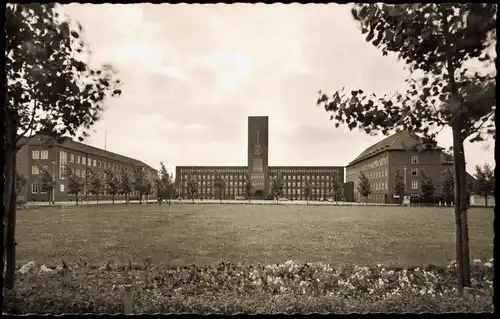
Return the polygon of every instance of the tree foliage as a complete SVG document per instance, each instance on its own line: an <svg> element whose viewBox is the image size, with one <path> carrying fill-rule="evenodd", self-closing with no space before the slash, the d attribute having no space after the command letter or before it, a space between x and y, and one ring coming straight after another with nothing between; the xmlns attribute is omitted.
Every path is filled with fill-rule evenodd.
<svg viewBox="0 0 500 319"><path fill-rule="evenodd" d="M429 176L422 170L420 174L421 194L424 199L432 199L436 190L432 178Z"/></svg>
<svg viewBox="0 0 500 319"><path fill-rule="evenodd" d="M442 196L444 201L449 202L449 203L454 201L455 191L455 180L453 171L450 169L445 169L444 171L443 169L441 176Z"/></svg>
<svg viewBox="0 0 500 319"><path fill-rule="evenodd" d="M475 180L473 184L473 189L475 193L484 197L485 199L485 206L488 206L488 196L493 195L495 187L495 179L494 172L492 168L489 164L484 164L483 167L476 165L475 169L476 171L475 176Z"/></svg>
<svg viewBox="0 0 500 319"><path fill-rule="evenodd" d="M191 198L194 204L194 201L195 197L198 192L198 182L195 176L190 173L189 172L186 182L187 190L188 194Z"/></svg>
<svg viewBox="0 0 500 319"><path fill-rule="evenodd" d="M226 187L226 182L223 178L221 174L217 172L215 175L215 178L213 184L214 189L216 193L216 196L218 196L221 202L222 204L222 202L224 191Z"/></svg>
<svg viewBox="0 0 500 319"><path fill-rule="evenodd" d="M359 193L364 197L365 197L365 201L367 204L368 198L368 197L372 192L370 180L368 178L364 173L365 172L361 172L358 178L359 180L358 186L357 188Z"/></svg>
<svg viewBox="0 0 500 319"><path fill-rule="evenodd" d="M254 184L251 179L250 174L247 173L245 177L244 186L245 195L250 203L251 197L253 195L255 187Z"/></svg>
<svg viewBox="0 0 500 319"><path fill-rule="evenodd" d="M307 178L304 183L303 188L303 192L304 196L306 199L306 203L307 205L309 200L310 200L312 193L312 186L310 180Z"/></svg>
<svg viewBox="0 0 500 319"><path fill-rule="evenodd" d="M120 178L119 189L119 193L125 195L125 199L128 204L128 197L129 195L132 191L132 187L130 177L128 173L122 173L121 177Z"/></svg>
<svg viewBox="0 0 500 319"><path fill-rule="evenodd" d="M406 187L405 185L403 176L400 170L396 170L394 174L393 183L393 195L397 195L401 201L406 194Z"/></svg>
<svg viewBox="0 0 500 319"><path fill-rule="evenodd" d="M406 130L413 135L423 135L423 149L435 146L438 129L451 126L453 137L454 171L456 176L455 217L457 236L457 266L459 270L458 291L462 295L464 286L471 287L467 217L467 194L464 141L468 139L472 142L484 140L485 136L496 137L494 122L496 101L495 96L496 85L494 69L489 73L469 72L465 64L470 61L481 61L487 66L493 65L494 57L487 51L496 40L496 5L481 3L458 4L454 3L421 3L395 5L379 4L356 4L352 11L353 18L358 22L367 41L379 49L386 55L390 52L397 53L399 59L407 64L414 77L407 80L408 88L404 94L398 93L393 96L378 97L374 94L366 94L361 88L346 92L342 89L329 97L321 92L317 103L324 106L325 110L334 114L330 116L337 127L344 122L351 130L358 127L369 133L381 131L385 136L394 130ZM418 77L417 70L424 74Z"/></svg>
<svg viewBox="0 0 500 319"><path fill-rule="evenodd" d="M90 53L82 36L82 28L80 24L75 25L68 19L63 19L56 11L58 4L53 3L45 4L32 3L22 4L10 4L6 5L5 40L5 65L7 94L4 105L6 133L5 146L5 171L10 173L5 180L7 217L7 267L5 287L11 290L14 286L15 270L15 227L16 205L11 205L12 197L15 201L15 182L16 152L22 147L21 136L28 136L27 141L38 132L57 137L64 135L76 136L82 131L80 139L88 135L87 131L98 120L106 98L121 94L120 82L116 77L117 72L111 65L91 66L86 60Z"/></svg>
<svg viewBox="0 0 500 319"><path fill-rule="evenodd" d="M330 175L330 180L331 194L334 198L337 203L339 197L343 192L343 181L340 174L336 171Z"/></svg>
<svg viewBox="0 0 500 319"><path fill-rule="evenodd" d="M67 193L75 196L75 202L77 206L78 204L78 195L83 191L84 187L84 181L81 177L76 175L69 167L66 167L66 177L68 182L67 183Z"/></svg>
<svg viewBox="0 0 500 319"><path fill-rule="evenodd" d="M98 173L94 172L91 173L90 184L90 191L96 198L97 203L99 200L99 195L101 195L103 187L103 182L101 178Z"/></svg>
<svg viewBox="0 0 500 319"><path fill-rule="evenodd" d="M68 134L76 137L78 129L85 128L82 136L87 136L87 130L97 121L103 109L103 104L107 97L121 95L120 80L116 78L117 73L111 65L107 64L96 68L89 64L90 51L84 40L81 25L72 23L69 19L63 19L57 11L58 4L8 4L6 10L6 69L8 97L8 112L17 125L18 132L21 136L29 132L30 136L40 132L50 133L56 136Z"/></svg>
<svg viewBox="0 0 500 319"><path fill-rule="evenodd" d="M52 200L53 203L53 193L56 186L56 184L55 177L51 174L47 168L40 166L39 167L40 171L39 178L40 187L40 191L48 194L49 204Z"/></svg>
<svg viewBox="0 0 500 319"><path fill-rule="evenodd" d="M271 187L271 191L273 195L277 201L278 202L280 198L283 194L284 182L283 177L281 172L278 172L276 176L272 179Z"/></svg>
<svg viewBox="0 0 500 319"><path fill-rule="evenodd" d="M120 179L115 175L114 171L110 169L106 169L105 174L105 188L108 193L112 196L112 201L114 204L115 198L115 196L119 193L120 187Z"/></svg>
<svg viewBox="0 0 500 319"><path fill-rule="evenodd" d="M142 204L142 198L146 193L146 184L147 180L145 174L145 173L142 167L134 167L133 170L133 175L132 186L133 190L137 192L138 194L140 203Z"/></svg>
<svg viewBox="0 0 500 319"><path fill-rule="evenodd" d="M23 174L16 170L16 195L19 195L26 184L27 183L27 179Z"/></svg>
<svg viewBox="0 0 500 319"><path fill-rule="evenodd" d="M168 199L169 206L171 203L171 199L174 194L174 186L173 175L169 173L165 165L160 161L160 170L158 173L158 178L156 179L157 191L158 196L160 205L163 199Z"/></svg>

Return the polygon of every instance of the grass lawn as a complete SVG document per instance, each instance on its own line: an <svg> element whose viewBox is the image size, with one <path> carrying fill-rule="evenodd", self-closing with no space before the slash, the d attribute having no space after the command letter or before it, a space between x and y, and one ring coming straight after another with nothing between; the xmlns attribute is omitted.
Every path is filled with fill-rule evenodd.
<svg viewBox="0 0 500 319"><path fill-rule="evenodd" d="M454 215L451 208L428 208L319 206L239 205L161 205L120 204L116 205L97 205L73 207L42 207L19 210L17 216L17 262L22 264L32 260L38 264L57 265L64 259L67 263L74 263L84 258L89 264L102 265L108 261L127 264L129 259L136 263L141 263L147 258L151 258L155 264L160 263L175 266L190 264L208 264L221 262L244 263L282 263L289 259L300 263L318 261L335 265L343 263L366 264L381 264L389 266L408 266L428 264L444 265L455 258L455 234ZM471 208L469 212L469 226L471 259L489 260L493 254L493 209Z"/></svg>

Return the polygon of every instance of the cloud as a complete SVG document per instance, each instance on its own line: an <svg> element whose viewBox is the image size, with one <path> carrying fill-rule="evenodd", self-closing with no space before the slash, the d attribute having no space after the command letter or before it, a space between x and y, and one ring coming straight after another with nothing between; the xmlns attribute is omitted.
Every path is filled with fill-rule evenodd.
<svg viewBox="0 0 500 319"><path fill-rule="evenodd" d="M112 62L124 83L122 97L108 101L101 119L88 143L101 147L105 129L107 133L109 150L136 157L155 167L162 161L173 171L175 165L247 165L247 116L269 115L270 145L270 165L345 165L371 144L383 138L370 136L356 130L351 132L345 127L335 128L324 109L315 105L320 89L330 94L343 87L373 92L378 95L389 94L406 88L404 80L409 74L395 55L382 56L381 52L365 41L356 22L351 18L349 5L329 4L325 5L239 4L198 5L144 4L117 5L69 4L60 9L80 22L85 30L85 39L93 51L92 64ZM466 153L469 171L474 165L486 162L493 163L493 150L484 150L486 144L466 144ZM439 143L446 148L451 145L451 135L445 132L440 137Z"/></svg>

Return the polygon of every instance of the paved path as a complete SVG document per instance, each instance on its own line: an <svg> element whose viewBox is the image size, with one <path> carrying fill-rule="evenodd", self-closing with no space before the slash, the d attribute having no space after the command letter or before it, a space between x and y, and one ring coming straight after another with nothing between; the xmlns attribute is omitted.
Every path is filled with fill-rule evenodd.
<svg viewBox="0 0 500 319"><path fill-rule="evenodd" d="M278 205L310 205L333 206L337 205L342 206L365 206L365 203L349 202L337 202L339 203L331 202L309 201L308 203L305 201L280 201ZM250 203L246 200L223 200L221 204L262 205L276 205L276 201L264 200L251 200ZM87 201L79 202L79 205L95 205L112 204L112 201L104 200L98 203L95 201ZM194 204L220 204L220 200L195 200ZM48 202L29 202L23 205L26 206L34 207L38 206L49 206ZM192 200L182 199L184 200L171 200L172 204L193 204ZM75 206L75 201L69 201L67 202L55 202L55 206ZM401 206L396 204L368 203L368 206ZM156 200L142 201L148 204L157 204ZM125 204L125 200L115 200L115 204ZM129 204L138 204L139 200L130 200Z"/></svg>

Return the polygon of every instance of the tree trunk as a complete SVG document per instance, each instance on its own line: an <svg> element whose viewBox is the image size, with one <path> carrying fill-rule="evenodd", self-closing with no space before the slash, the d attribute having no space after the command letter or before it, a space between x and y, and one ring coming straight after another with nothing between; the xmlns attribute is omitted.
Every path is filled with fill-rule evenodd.
<svg viewBox="0 0 500 319"><path fill-rule="evenodd" d="M78 194L75 194L75 197L76 205L78 205Z"/></svg>
<svg viewBox="0 0 500 319"><path fill-rule="evenodd" d="M485 197L485 207L488 207L488 196L487 195L483 196Z"/></svg>
<svg viewBox="0 0 500 319"><path fill-rule="evenodd" d="M5 244L6 246L5 257L6 261L5 288L10 289L14 289L15 275L15 236L16 214L16 196L15 192L16 152L17 126L12 115L11 116L7 115L6 127L7 131L7 145L6 156L8 157L6 163L6 168L11 168L6 170L8 178L6 186L7 193L6 200L8 204L6 208L7 215L6 236Z"/></svg>
<svg viewBox="0 0 500 319"><path fill-rule="evenodd" d="M98 205L99 203L99 196L100 195L96 194L96 201Z"/></svg>
<svg viewBox="0 0 500 319"><path fill-rule="evenodd" d="M112 202L114 205L115 201L115 196L116 195L112 194Z"/></svg>
<svg viewBox="0 0 500 319"><path fill-rule="evenodd" d="M468 224L467 207L466 198L467 194L466 183L465 154L464 156L463 140L461 138L459 129L453 127L453 135L454 141L453 149L455 161L454 160L455 178L455 214L460 216L461 226L461 235L462 265L463 287L471 287L470 270L470 258L469 247Z"/></svg>

